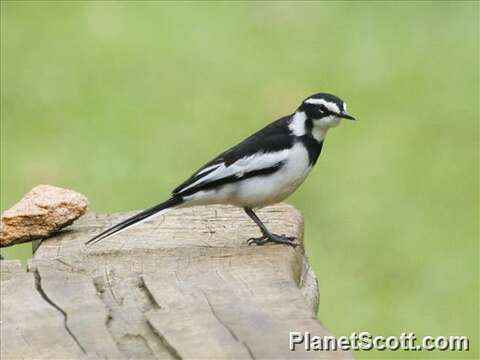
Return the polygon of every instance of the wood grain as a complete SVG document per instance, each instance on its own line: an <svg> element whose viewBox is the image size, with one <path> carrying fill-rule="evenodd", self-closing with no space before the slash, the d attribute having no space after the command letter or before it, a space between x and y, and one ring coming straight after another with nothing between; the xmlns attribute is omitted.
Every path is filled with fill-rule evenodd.
<svg viewBox="0 0 480 360"><path fill-rule="evenodd" d="M281 245L247 246L246 239L260 235L257 227L240 209L224 206L200 207L177 210L87 248L83 245L90 237L131 214L87 215L55 237L41 243L28 265L28 272L24 272L16 265L2 266L2 327L2 359L27 358L194 359L291 359L306 358L337 359L352 358L349 352L309 352L300 347L294 352L289 350L289 331L310 332L314 335L329 335L315 316L318 308L318 285L303 250L303 217L291 206L281 204L261 210L257 213L271 231L297 237L301 245L296 248Z"/></svg>

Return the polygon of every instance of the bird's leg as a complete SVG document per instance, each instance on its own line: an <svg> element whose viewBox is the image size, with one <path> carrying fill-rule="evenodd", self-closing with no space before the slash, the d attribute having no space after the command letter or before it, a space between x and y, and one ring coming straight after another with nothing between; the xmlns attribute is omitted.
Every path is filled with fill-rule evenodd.
<svg viewBox="0 0 480 360"><path fill-rule="evenodd" d="M255 222L262 232L262 236L257 238L251 238L247 241L249 245L254 244L258 245L262 245L270 242L282 244L286 244L295 247L298 245L294 241L296 237L289 237L283 234L279 235L271 233L257 216L250 207L245 207L244 210L247 215Z"/></svg>

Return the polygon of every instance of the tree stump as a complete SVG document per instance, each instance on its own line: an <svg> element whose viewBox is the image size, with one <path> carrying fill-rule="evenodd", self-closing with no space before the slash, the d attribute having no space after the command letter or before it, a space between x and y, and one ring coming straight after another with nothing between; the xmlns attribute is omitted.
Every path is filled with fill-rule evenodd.
<svg viewBox="0 0 480 360"><path fill-rule="evenodd" d="M260 235L257 227L240 209L226 206L199 207L176 210L87 248L83 245L89 238L131 214L87 215L54 237L42 242L29 262L27 273L15 262L2 260L1 305L1 359L33 358L54 359L100 358L119 359L217 359L352 358L349 352L305 351L301 345L294 352L289 350L289 332L296 331L322 336L329 334L315 316L318 306L318 290L315 276L304 255L302 215L291 206L281 204L258 211L259 216L273 232L297 237L301 245L296 248L282 245L247 246L246 239Z"/></svg>

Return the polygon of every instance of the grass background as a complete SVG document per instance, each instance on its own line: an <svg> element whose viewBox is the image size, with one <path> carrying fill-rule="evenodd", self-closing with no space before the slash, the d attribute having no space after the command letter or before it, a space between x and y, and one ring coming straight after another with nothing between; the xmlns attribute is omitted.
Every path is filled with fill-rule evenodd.
<svg viewBox="0 0 480 360"><path fill-rule="evenodd" d="M268 2L264 3L54 2L1 2L1 210L8 208L36 184L48 183L78 190L90 198L92 212L114 212L147 207L168 196L168 192L205 161L275 118L292 112L305 96L323 90L342 96L358 123L346 123L330 132L317 167L289 202L301 209L305 216L307 252L319 278L321 294L320 319L338 336L366 330L374 334L393 335L411 331L421 335L469 335L472 344L469 353L427 352L357 352L357 358L478 358L479 316L479 199L478 194L479 98L478 44L479 8L478 2ZM30 245L1 250L7 258L28 258Z"/></svg>

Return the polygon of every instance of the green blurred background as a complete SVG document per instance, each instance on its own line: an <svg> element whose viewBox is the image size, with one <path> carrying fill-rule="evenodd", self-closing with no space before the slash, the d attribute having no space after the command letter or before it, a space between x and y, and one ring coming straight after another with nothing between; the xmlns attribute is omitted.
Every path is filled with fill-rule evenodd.
<svg viewBox="0 0 480 360"><path fill-rule="evenodd" d="M345 123L330 133L318 164L302 187L289 201L305 215L307 252L318 276L321 294L320 318L337 336L362 331L391 336L410 331L422 335L469 335L471 352L357 352L357 358L478 358L479 292L479 230L478 195L479 139L478 2L303 2L234 3L84 2L1 2L1 210L8 208L35 185L45 183L74 189L89 196L92 212L116 212L147 207L168 197L169 191L205 161L276 118L292 112L304 97L322 90L342 96L358 123ZM28 259L30 244L2 250L4 257Z"/></svg>

